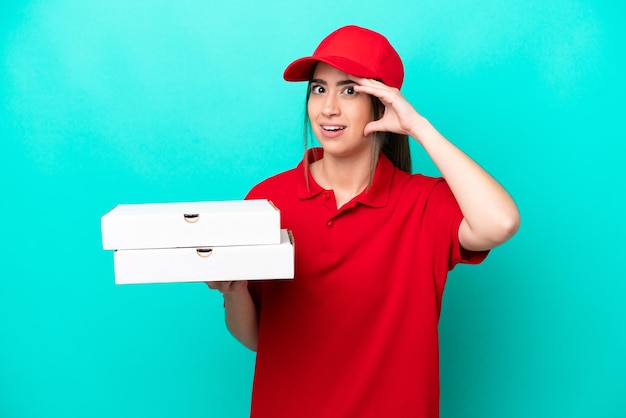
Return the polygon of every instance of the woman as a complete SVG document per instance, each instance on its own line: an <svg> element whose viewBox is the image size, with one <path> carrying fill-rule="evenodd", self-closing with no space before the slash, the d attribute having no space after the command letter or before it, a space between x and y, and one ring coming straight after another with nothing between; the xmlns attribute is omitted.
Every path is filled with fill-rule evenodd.
<svg viewBox="0 0 626 418"><path fill-rule="evenodd" d="M298 167L265 180L250 191L248 198L269 198L281 211L282 227L293 231L296 251L296 272L294 281L240 282L209 283L224 294L227 326L236 338L257 353L251 417L439 417L438 321L447 273L458 263L479 263L486 257L488 250L508 240L519 227L519 214L512 197L486 172L439 133L399 92L404 76L401 59L383 35L354 25L337 29L322 41L312 56L297 60L288 66L283 77L288 81L308 81L307 119L322 148L308 150ZM440 170L442 179L411 174L407 137L417 140Z"/></svg>

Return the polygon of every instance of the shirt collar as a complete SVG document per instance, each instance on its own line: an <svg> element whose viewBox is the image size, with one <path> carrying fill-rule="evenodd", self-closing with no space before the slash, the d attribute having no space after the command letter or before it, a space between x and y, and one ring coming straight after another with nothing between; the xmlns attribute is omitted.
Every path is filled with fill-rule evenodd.
<svg viewBox="0 0 626 418"><path fill-rule="evenodd" d="M390 190L394 174L395 168L390 160L381 151L372 183L370 187L366 189L353 200L354 204L359 203L373 207L383 207L387 205ZM306 151L303 159L296 168L298 198L303 199L311 199L325 190L316 182L308 169L305 171L305 162L307 165L323 158L323 148L313 148Z"/></svg>

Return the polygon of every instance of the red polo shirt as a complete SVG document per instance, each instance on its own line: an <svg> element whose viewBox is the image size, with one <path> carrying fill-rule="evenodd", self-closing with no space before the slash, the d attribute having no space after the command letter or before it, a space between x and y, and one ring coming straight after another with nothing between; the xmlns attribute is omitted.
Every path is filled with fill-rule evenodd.
<svg viewBox="0 0 626 418"><path fill-rule="evenodd" d="M443 291L448 271L457 263L479 263L487 254L462 250L458 241L458 228L463 216L444 179L408 174L397 169L382 153L371 187L337 210L333 191L322 189L310 175L307 189L302 161L296 168L267 179L253 188L247 198L269 198L281 211L282 227L293 231L295 243L295 280L249 282L249 290L259 309L260 318L258 347L253 387L251 417L255 418L394 417L439 417L439 382L438 325ZM307 153L309 160L323 151L318 149Z"/></svg>

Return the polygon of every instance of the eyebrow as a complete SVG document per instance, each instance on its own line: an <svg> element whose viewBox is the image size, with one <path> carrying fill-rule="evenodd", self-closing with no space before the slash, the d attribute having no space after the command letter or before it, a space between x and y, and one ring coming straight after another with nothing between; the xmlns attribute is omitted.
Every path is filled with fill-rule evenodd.
<svg viewBox="0 0 626 418"><path fill-rule="evenodd" d="M348 80L344 80L337 82L336 86L341 86L355 84L359 84L355 82L357 81L346 79ZM313 79L312 78L311 83L321 84L322 85L327 85L327 82L323 80L319 79Z"/></svg>

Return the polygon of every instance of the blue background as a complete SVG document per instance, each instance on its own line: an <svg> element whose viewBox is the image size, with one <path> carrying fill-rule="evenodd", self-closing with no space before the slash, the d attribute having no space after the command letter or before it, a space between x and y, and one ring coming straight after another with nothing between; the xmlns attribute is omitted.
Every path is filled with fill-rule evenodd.
<svg viewBox="0 0 626 418"><path fill-rule="evenodd" d="M310 53L324 36L339 26L354 23L385 33L403 57L407 74L403 92L443 133L493 174L515 196L524 218L520 232L478 267L460 266L450 274L440 323L442 417L626 417L626 365L623 185L624 179L626 90L625 3L585 0L467 1L319 1L305 5L286 0L268 2L51 0L47 1L4 1L0 7L0 196L0 417L242 417L248 414L254 355L231 338L224 327L221 297L202 284L114 285L112 254L100 248L100 217L118 203L239 199L259 180L295 165L301 157L305 84L283 82L282 71L291 60ZM415 171L438 174L421 148L413 147Z"/></svg>

